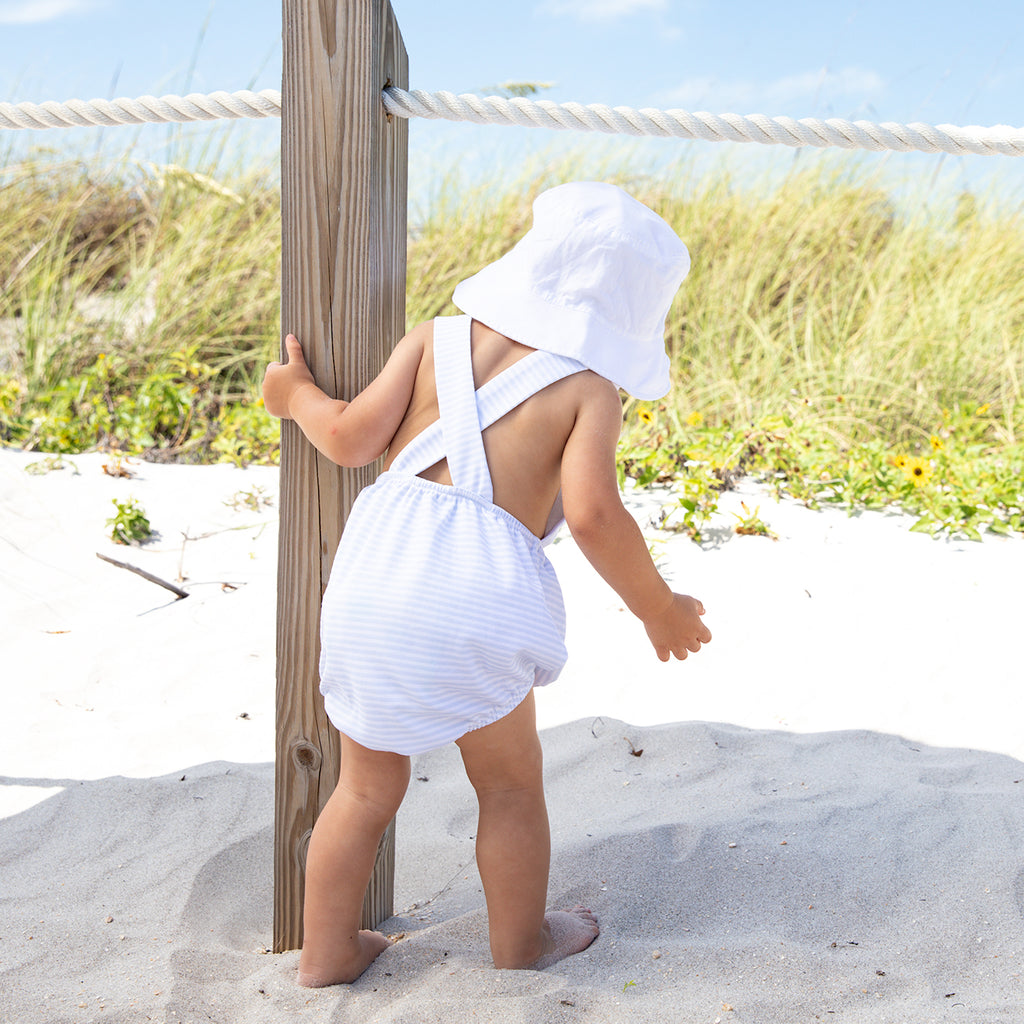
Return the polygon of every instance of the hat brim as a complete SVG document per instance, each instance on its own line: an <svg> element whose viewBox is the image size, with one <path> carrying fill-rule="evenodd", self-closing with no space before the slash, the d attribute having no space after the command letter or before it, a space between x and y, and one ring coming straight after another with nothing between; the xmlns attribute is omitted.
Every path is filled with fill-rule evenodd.
<svg viewBox="0 0 1024 1024"><path fill-rule="evenodd" d="M663 336L640 338L627 336L619 329L595 318L591 310L552 303L537 294L502 258L457 285L452 300L461 311L502 334L527 346L567 356L581 362L635 398L652 401L662 397L671 389L670 362L665 350Z"/></svg>

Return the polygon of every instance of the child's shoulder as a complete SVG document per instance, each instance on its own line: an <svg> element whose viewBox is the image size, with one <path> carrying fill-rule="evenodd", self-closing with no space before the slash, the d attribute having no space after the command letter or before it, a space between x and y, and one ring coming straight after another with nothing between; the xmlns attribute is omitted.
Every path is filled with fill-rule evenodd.
<svg viewBox="0 0 1024 1024"><path fill-rule="evenodd" d="M415 347L421 349L432 341L433 335L433 320L429 320L418 323L410 329L403 337L398 344L408 348Z"/></svg>
<svg viewBox="0 0 1024 1024"><path fill-rule="evenodd" d="M620 389L610 380L592 369L586 368L573 375L583 389L607 401L613 399L621 407Z"/></svg>
<svg viewBox="0 0 1024 1024"><path fill-rule="evenodd" d="M566 388L556 399L559 405L569 413L572 419L571 433L578 438L618 438L622 426L623 407L619 389L609 379L587 368L564 379L559 386Z"/></svg>
<svg viewBox="0 0 1024 1024"><path fill-rule="evenodd" d="M411 328L394 346L387 359L387 363L383 376L393 371L397 372L417 370L432 340L433 334L432 321L426 321Z"/></svg>
<svg viewBox="0 0 1024 1024"><path fill-rule="evenodd" d="M585 369L569 378L575 384L581 403L605 414L620 418L622 414L622 401L618 387L607 378L593 370Z"/></svg>

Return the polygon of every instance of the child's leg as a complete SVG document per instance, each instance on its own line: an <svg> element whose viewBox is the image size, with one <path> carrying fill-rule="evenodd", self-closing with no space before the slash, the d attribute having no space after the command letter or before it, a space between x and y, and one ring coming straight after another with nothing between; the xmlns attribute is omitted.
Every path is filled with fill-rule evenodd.
<svg viewBox="0 0 1024 1024"><path fill-rule="evenodd" d="M409 757L367 749L342 734L342 751L339 783L316 822L310 841L306 864L304 910L304 938L298 977L299 984L313 987L354 981L389 943L380 932L359 929L363 898L372 873L379 840L400 806L410 778Z"/></svg>
<svg viewBox="0 0 1024 1024"><path fill-rule="evenodd" d="M496 723L464 735L458 742L468 776L478 795L477 861L487 902L491 951L496 967L545 967L588 946L598 934L596 918L584 908L545 914L550 852L550 834L543 788L542 752L537 732L533 691L514 711Z"/></svg>

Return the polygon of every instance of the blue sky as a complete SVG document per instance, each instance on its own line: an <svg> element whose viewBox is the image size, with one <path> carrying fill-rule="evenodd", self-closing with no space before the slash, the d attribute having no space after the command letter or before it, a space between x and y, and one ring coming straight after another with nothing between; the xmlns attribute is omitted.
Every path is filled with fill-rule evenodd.
<svg viewBox="0 0 1024 1024"><path fill-rule="evenodd" d="M544 98L693 110L910 122L1024 126L1024 7L1019 0L839 0L779 0L772 4L750 0L525 0L517 5L464 0L392 0L410 56L410 87L474 92L513 79L554 83ZM281 87L281 4L236 0L0 0L0 98L12 102ZM566 134L418 121L411 124L414 168L458 156L468 166L494 167L496 173L514 173L524 148L564 145ZM885 161L899 173L932 175L936 170L966 182L992 178L1024 182L1024 157L887 157ZM742 163L763 159L764 147L658 141L650 158L688 151L725 153ZM109 138L135 129L31 132L31 141L57 148L74 145L89 132ZM249 123L248 131L257 146L275 147L279 125ZM148 129L139 138L157 160L167 131ZM609 142L573 132L569 144L609 148Z"/></svg>

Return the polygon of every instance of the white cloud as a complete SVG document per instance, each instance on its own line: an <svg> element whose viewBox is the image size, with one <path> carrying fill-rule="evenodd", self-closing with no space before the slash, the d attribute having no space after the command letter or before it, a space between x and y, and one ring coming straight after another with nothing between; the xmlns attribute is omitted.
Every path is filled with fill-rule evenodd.
<svg viewBox="0 0 1024 1024"><path fill-rule="evenodd" d="M96 0L0 0L0 24L31 24L51 21L69 14L85 13L97 7Z"/></svg>
<svg viewBox="0 0 1024 1024"><path fill-rule="evenodd" d="M665 11L668 6L667 0L547 0L538 8L541 12L553 15L568 15L583 21L592 21L609 20L646 11Z"/></svg>
<svg viewBox="0 0 1024 1024"><path fill-rule="evenodd" d="M770 115L797 102L806 106L807 110L798 116L820 116L822 111L839 106L844 108L857 107L876 99L884 89L885 82L875 71L850 66L835 72L825 69L788 76L766 83L743 80L722 81L708 77L688 79L664 95L664 102L690 110L713 108L714 113L765 113Z"/></svg>

